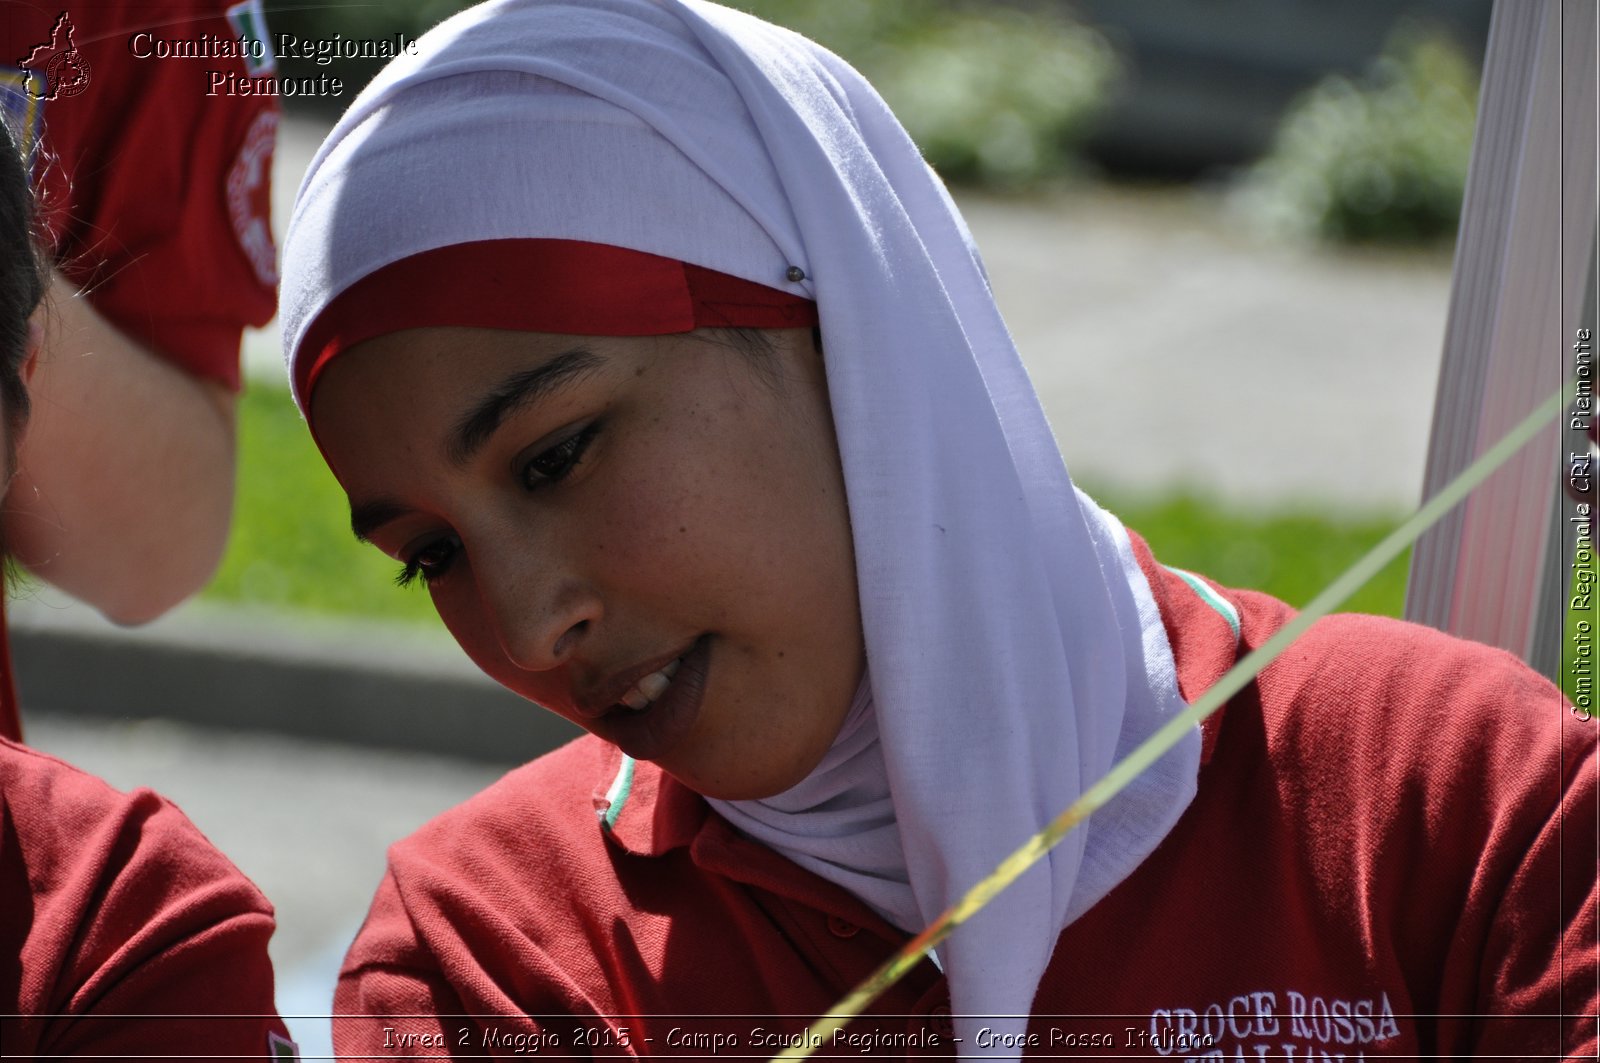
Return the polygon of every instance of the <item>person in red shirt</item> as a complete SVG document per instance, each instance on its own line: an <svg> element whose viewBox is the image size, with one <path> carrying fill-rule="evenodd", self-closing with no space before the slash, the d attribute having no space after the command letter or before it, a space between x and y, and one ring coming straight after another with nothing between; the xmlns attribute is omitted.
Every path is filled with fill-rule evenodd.
<svg viewBox="0 0 1600 1063"><path fill-rule="evenodd" d="M0 958L0 1041L7 1056L35 1058L295 1058L297 1052L275 1010L267 943L274 927L271 906L175 807L147 789L124 794L60 761L0 737ZM30 419L30 397L23 379L43 340L34 312L45 291L47 276L33 247L32 200L20 153L7 135L0 135L0 434L7 471L15 468L16 447Z"/></svg>
<svg viewBox="0 0 1600 1063"><path fill-rule="evenodd" d="M1560 695L1504 653L1377 617L1325 619L1203 728L1204 750L1197 798L1152 856L1059 937L1022 1036L1039 1053L1065 1057L1244 1059L1588 1058L1594 1043L1596 765L1591 731L1551 725ZM543 1056L608 1051L689 1055L718 1036L725 1052L774 1055L904 943L905 934L863 903L739 832L671 774L589 737L524 767L395 846L368 920L345 963L335 1003L337 1046L343 1058L392 1058L433 1042L468 1056L535 1043ZM1289 619L1292 611L1265 595L1191 583L1135 545L1170 632L1183 694L1191 699ZM947 1054L973 1044L954 1044L949 981L925 962L822 1048L822 1055Z"/></svg>
<svg viewBox="0 0 1600 1063"><path fill-rule="evenodd" d="M298 1059L298 1054L274 1005L274 978L267 947L275 925L271 905L174 805L146 788L120 794L103 781L43 753L0 738L0 956L0 1039L9 1058Z"/></svg>
<svg viewBox="0 0 1600 1063"><path fill-rule="evenodd" d="M826 1054L1346 1059L1419 1056L1553 1058L1595 1050L1597 741L1551 687L1508 655L1395 621L1329 617L937 948L927 961L826 1044L805 1043L806 1026L1292 615L1282 603L1169 569L1072 483L998 312L961 216L880 98L847 64L796 35L697 0L500 0L450 19L379 76L339 121L306 177L286 239L282 316L291 383L321 450L348 495L354 534L397 559L400 584L424 583L448 629L485 673L590 732L399 842L336 993L335 1044L341 1058L772 1054L797 1042Z"/></svg>
<svg viewBox="0 0 1600 1063"><path fill-rule="evenodd" d="M267 322L274 312L276 271L268 210L271 161L278 115L274 97L206 94L208 67L253 74L271 69L258 0L226 6L213 0L90 0L68 5L22 0L0 6L0 103L29 150L41 202L41 222L54 265L42 316L46 340L32 381L35 414L2 515L10 555L36 574L123 624L146 622L195 592L213 573L226 543L233 496L234 411L242 327ZM153 42L260 39L260 54L199 60L158 56ZM21 736L9 671L0 705L0 736Z"/></svg>

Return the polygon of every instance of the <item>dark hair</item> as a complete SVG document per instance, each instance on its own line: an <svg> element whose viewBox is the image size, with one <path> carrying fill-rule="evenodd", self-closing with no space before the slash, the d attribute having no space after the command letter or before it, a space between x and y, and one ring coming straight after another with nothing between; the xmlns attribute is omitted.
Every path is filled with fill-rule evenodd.
<svg viewBox="0 0 1600 1063"><path fill-rule="evenodd" d="M0 121L3 137L0 147L0 407L5 417L6 469L15 462L14 435L29 413L29 398L21 375L27 356L30 319L44 296L47 274L34 234L34 199L24 159L8 123Z"/></svg>

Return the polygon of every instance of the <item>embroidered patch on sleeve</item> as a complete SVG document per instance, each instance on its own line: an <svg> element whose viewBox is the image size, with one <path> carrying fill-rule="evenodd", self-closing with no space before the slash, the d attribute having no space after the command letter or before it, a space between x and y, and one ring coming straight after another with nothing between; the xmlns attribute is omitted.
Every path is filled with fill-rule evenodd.
<svg viewBox="0 0 1600 1063"><path fill-rule="evenodd" d="M246 133L243 145L226 178L226 196L229 213L236 237L257 278L263 285L273 286L277 283L276 250L270 226L270 171L278 121L277 112L265 111L256 117Z"/></svg>

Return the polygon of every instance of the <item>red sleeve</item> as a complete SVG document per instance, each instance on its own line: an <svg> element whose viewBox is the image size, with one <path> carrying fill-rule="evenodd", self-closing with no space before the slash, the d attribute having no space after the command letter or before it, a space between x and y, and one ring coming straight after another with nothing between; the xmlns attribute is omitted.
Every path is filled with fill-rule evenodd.
<svg viewBox="0 0 1600 1063"><path fill-rule="evenodd" d="M543 1058L587 1058L591 1054L578 1048L571 1021L555 1018L575 1010L558 993L541 988L560 984L560 979L540 961L524 970L521 989L496 984L495 961L502 949L495 941L493 914L481 924L448 926L437 910L421 913L429 927L419 934L391 869L382 882L364 925L345 960L335 997L333 1027L335 1053L342 1060L434 1059L445 1060L536 1054ZM418 938L443 938L447 943L443 961L451 964L453 977L441 970L433 945ZM453 982L472 997L464 1003Z"/></svg>
<svg viewBox="0 0 1600 1063"><path fill-rule="evenodd" d="M0 741L0 949L9 962L0 965L0 1035L10 1056L170 1059L293 1058L294 1048L275 1010L267 943L274 927L271 908L259 893L174 806L146 789L122 795L92 776L33 750Z"/></svg>
<svg viewBox="0 0 1600 1063"><path fill-rule="evenodd" d="M1600 827L1600 760L1593 743L1568 743L1568 756L1561 766L1562 787L1559 802L1537 833L1511 880L1491 925L1480 991L1480 1015L1548 1016L1550 1023L1560 1022L1560 1041L1567 1058L1595 1060L1597 1053L1596 1015L1600 1013L1600 888L1597 884L1600 854L1597 850L1597 831ZM1515 1057L1524 1046L1525 1027L1517 1023L1487 1021L1471 1049L1475 1058ZM1572 720L1567 727L1592 731L1594 724Z"/></svg>
<svg viewBox="0 0 1600 1063"><path fill-rule="evenodd" d="M426 953L417 946L391 871L381 882L365 923L343 965L335 995L333 1025L335 1054L342 1060L388 1059L415 1054L425 1059L452 1059L461 1033L440 1016L467 1012Z"/></svg>
<svg viewBox="0 0 1600 1063"><path fill-rule="evenodd" d="M249 73L242 58L139 58L129 43L142 30L162 39L239 38L216 0L78 0L67 9L85 75L79 91L39 102L42 135L35 169L46 224L62 270L113 324L192 374L239 386L239 340L245 324L264 325L275 309L276 267L269 221L270 168L278 114L273 97L208 95L208 70ZM63 5L29 2L7 6L0 24L0 64L21 65L35 45L50 42ZM27 66L48 65L47 52Z"/></svg>

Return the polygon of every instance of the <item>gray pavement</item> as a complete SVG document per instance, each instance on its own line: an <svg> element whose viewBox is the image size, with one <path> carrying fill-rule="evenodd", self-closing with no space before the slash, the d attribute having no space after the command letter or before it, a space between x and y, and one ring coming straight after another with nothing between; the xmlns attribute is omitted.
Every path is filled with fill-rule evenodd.
<svg viewBox="0 0 1600 1063"><path fill-rule="evenodd" d="M1001 302L1075 476L1149 491L1181 486L1253 505L1300 499L1326 506L1396 510L1413 505L1419 486L1448 290L1449 260L1435 254L1314 253L1253 240L1215 196L1085 189L1025 202L961 198ZM46 597L17 607L17 647L30 741L124 787L151 785L175 799L207 835L259 883L278 908L280 929L273 948L285 1013L325 1016L336 967L382 872L385 845L483 786L515 759L558 739L535 723L539 710L493 694L447 642L292 619L222 617L195 606L140 632L123 632ZM321 130L290 120L279 151L275 208L281 221ZM282 380L274 331L249 337L246 365L257 387ZM290 1019L309 1058L327 1050L326 1020Z"/></svg>
<svg viewBox="0 0 1600 1063"><path fill-rule="evenodd" d="M1000 304L1075 478L1145 492L1179 488L1249 505L1404 511L1418 504L1448 301L1451 262L1445 253L1329 251L1289 246L1254 237L1213 193L1130 191L1098 188L1029 203L960 196Z"/></svg>

